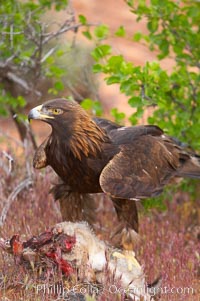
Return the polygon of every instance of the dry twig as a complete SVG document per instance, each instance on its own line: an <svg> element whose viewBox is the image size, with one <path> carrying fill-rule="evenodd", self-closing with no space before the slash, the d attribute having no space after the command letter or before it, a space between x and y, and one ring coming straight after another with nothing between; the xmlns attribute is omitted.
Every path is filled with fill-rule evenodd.
<svg viewBox="0 0 200 301"><path fill-rule="evenodd" d="M29 177L25 179L12 191L12 192L9 196L3 209L0 218L0 227L2 227L3 226L7 216L9 210L13 202L19 194L21 192L25 189L29 187L33 182L31 178Z"/></svg>
<svg viewBox="0 0 200 301"><path fill-rule="evenodd" d="M7 166L2 162L4 161L0 161L0 167L2 167L6 173L7 175L7 176L11 173L13 166L14 160L11 155L9 155L6 151L2 151L3 156L8 160L8 166Z"/></svg>

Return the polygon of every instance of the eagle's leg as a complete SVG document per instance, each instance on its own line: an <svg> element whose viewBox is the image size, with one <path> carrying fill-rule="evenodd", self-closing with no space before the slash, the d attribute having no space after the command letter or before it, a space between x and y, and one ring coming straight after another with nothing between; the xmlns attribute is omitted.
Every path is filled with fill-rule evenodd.
<svg viewBox="0 0 200 301"><path fill-rule="evenodd" d="M55 200L59 200L60 205L60 209L63 221L68 221L75 222L86 221L91 225L95 224L96 218L96 204L94 200L91 196L90 194L82 194L78 192L72 192L67 184L66 184L61 181L61 183L56 185L52 188L50 192L53 193L54 198Z"/></svg>
<svg viewBox="0 0 200 301"><path fill-rule="evenodd" d="M139 239L138 228L139 227L138 222L138 214L136 204L137 203L133 200L122 199L116 198L112 198L113 203L115 207L119 221L119 225L116 230L113 236L113 242L117 248L118 247L123 248L127 250L133 250Z"/></svg>
<svg viewBox="0 0 200 301"><path fill-rule="evenodd" d="M68 194L63 194L59 199L60 207L62 218L65 221L77 222L78 221L87 221L91 226L95 223L96 219L96 205L94 199L92 199L91 195L87 194L82 194L75 192L71 192Z"/></svg>

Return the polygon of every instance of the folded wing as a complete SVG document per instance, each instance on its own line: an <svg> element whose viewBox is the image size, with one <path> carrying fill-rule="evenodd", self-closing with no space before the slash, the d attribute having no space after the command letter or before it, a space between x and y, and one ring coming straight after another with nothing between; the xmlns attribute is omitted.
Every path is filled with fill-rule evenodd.
<svg viewBox="0 0 200 301"><path fill-rule="evenodd" d="M102 171L100 178L100 183L102 190L113 197L131 199L140 199L157 195L162 192L164 185L168 182L171 177L175 176L183 163L183 161L189 159L188 155L181 151L179 147L173 144L170 140L165 139L161 136L142 135L144 136L137 137L131 144L125 144L121 146L121 151L113 157L113 158L105 167Z"/></svg>

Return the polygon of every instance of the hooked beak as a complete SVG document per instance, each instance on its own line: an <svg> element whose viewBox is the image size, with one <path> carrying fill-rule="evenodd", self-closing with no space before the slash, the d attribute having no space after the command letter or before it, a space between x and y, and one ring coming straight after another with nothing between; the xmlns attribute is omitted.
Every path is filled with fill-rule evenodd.
<svg viewBox="0 0 200 301"><path fill-rule="evenodd" d="M50 116L42 110L43 105L40 105L36 107L32 109L31 109L28 115L28 117L29 123L31 119L45 120L44 121L47 119L54 119L54 117L52 116Z"/></svg>

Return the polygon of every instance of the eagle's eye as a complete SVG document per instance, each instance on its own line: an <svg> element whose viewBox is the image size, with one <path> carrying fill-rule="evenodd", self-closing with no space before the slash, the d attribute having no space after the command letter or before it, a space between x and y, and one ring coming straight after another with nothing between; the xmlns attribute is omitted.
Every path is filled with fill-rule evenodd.
<svg viewBox="0 0 200 301"><path fill-rule="evenodd" d="M58 108L54 108L56 109L51 109L51 112L55 115L59 115L63 113L63 110Z"/></svg>

